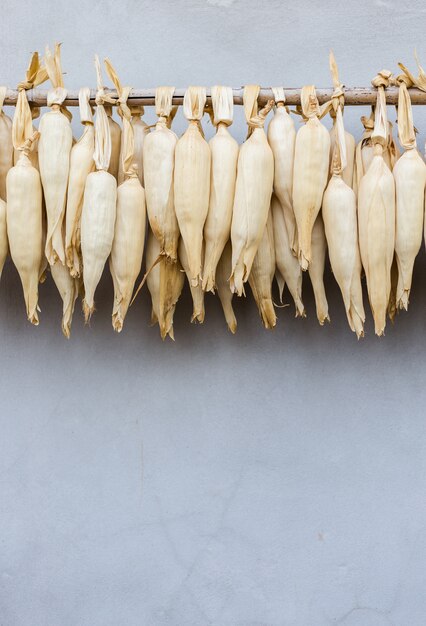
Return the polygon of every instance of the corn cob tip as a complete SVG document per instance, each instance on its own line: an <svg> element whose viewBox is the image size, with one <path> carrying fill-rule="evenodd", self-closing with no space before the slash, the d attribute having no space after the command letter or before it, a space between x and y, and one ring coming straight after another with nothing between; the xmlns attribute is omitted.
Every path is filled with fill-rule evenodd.
<svg viewBox="0 0 426 626"><path fill-rule="evenodd" d="M116 313L112 315L112 325L115 332L119 333L123 330L124 321L120 315L119 313Z"/></svg>
<svg viewBox="0 0 426 626"><path fill-rule="evenodd" d="M71 329L69 324L63 322L62 325L62 332L64 336L66 339L70 339Z"/></svg>
<svg viewBox="0 0 426 626"><path fill-rule="evenodd" d="M82 304L85 322L87 325L90 321L91 317L95 311L95 307L94 304L91 306L88 305L86 300L84 299Z"/></svg>
<svg viewBox="0 0 426 626"><path fill-rule="evenodd" d="M191 318L191 323L198 323L202 324L204 322L205 314L204 306L201 310L197 311L194 310L192 315Z"/></svg>
<svg viewBox="0 0 426 626"><path fill-rule="evenodd" d="M404 310L406 311L408 310L409 298L409 291L405 290L402 294L400 298L398 300L396 304L396 308L400 310Z"/></svg>

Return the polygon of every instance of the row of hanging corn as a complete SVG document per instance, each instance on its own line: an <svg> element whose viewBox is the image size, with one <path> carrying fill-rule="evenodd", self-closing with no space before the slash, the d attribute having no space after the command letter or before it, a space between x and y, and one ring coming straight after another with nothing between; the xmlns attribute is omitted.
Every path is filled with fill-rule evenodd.
<svg viewBox="0 0 426 626"><path fill-rule="evenodd" d="M170 127L177 108L172 106L174 87L158 87L154 104L158 120L153 130L142 120L143 108L127 102L131 87L123 86L109 60L104 65L119 97L112 97L104 87L99 58L95 58L97 81L95 122L88 87L79 91L80 118L85 131L77 142L73 139L61 67L60 46L56 45L53 54L47 47L43 62L34 52L19 92L13 123L1 110L7 89L0 90L0 272L9 251L21 278L28 319L38 325L38 286L49 269L63 301L62 331L68 338L76 299L81 294L85 320L89 320L95 309L95 292L108 259L114 287L112 326L120 332L133 295L146 246L146 282L152 298L152 321L158 322L162 338L173 337L173 315L187 276L193 300L193 320L204 321L204 292L217 290L229 329L234 333L237 325L232 306L233 294L243 295L248 281L266 329L277 324L271 284L276 277L282 302L285 284L295 302L296 316L305 317L302 295L302 271L309 271L320 325L330 319L323 279L327 248L333 274L340 288L349 325L359 338L363 336L365 318L361 279L364 273L377 335L383 335L388 314L393 320L396 310L408 308L414 261L421 247L425 205L426 165L417 149L408 87L415 85L426 92L426 76L421 67L416 78L400 63L403 73L396 78L382 70L373 80L378 99L368 118L362 118L364 133L358 145L343 125L344 92L332 52L329 61L335 91L329 101L320 108L314 86L303 87L298 111L304 123L297 132L281 87L272 89L274 98L259 112L257 102L259 86L244 87L244 111L248 126L248 138L240 147L228 131L233 119L233 89L217 85L211 89L211 107L206 107L206 88L188 87L182 107L189 126L179 139ZM399 84L398 137L404 152L400 157L387 119L385 89L390 84ZM41 117L38 130L32 125L40 110L29 105L26 91L50 79L47 105L52 109ZM209 143L204 137L201 121L207 111L217 131ZM334 121L330 133L320 121L328 112ZM275 111L265 134L264 121L273 107ZM122 125L112 119L113 105L117 108Z"/></svg>

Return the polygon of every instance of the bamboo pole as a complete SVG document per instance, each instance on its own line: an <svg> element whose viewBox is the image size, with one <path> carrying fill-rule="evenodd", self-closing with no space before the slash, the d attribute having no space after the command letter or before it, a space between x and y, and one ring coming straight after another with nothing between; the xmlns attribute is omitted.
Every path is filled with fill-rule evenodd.
<svg viewBox="0 0 426 626"><path fill-rule="evenodd" d="M345 91L345 105L362 106L374 104L376 100L377 89L369 87L347 87ZM129 96L128 101L133 104L151 106L155 104L155 89L133 89ZM29 103L38 106L46 106L48 90L35 89L26 91ZM285 88L286 104L293 105L300 104L301 88ZM426 105L426 93L416 88L409 88L412 105ZM398 104L398 87L391 87L385 90L387 104L392 105ZM317 95L320 105L329 100L333 92L332 88L317 88ZM64 103L67 106L78 106L78 91L69 90ZM16 105L18 94L17 90L7 89L4 105ZM273 97L271 88L262 88L258 99L259 104L263 104ZM176 88L173 99L173 104L182 104L185 91L185 88ZM235 105L243 105L243 88L234 88L233 92ZM96 90L91 89L91 101L94 105ZM210 102L210 89L207 89L207 101ZM105 90L113 95L117 95L115 90Z"/></svg>

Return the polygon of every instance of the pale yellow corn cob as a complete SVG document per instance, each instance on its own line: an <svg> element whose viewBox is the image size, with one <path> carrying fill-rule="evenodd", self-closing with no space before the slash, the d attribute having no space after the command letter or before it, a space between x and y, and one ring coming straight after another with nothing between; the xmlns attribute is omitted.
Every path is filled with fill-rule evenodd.
<svg viewBox="0 0 426 626"><path fill-rule="evenodd" d="M233 95L231 87L215 86L210 89L214 115L213 122L217 130L215 135L209 142L212 157L211 164L210 197L208 213L204 228L205 252L205 260L202 286L205 291L214 291L215 283L216 268L225 246L230 237L233 205L237 172L238 144L228 131L228 126L233 122Z"/></svg>
<svg viewBox="0 0 426 626"><path fill-rule="evenodd" d="M97 110L95 124L95 148L94 159L97 170L88 175L85 188L81 221L81 248L83 264L83 275L85 295L83 302L83 309L87 323L94 311L94 294L101 277L106 261L110 254L113 243L116 215L117 186L115 177L108 172L111 150L111 140L108 119L103 106L103 102L108 102L110 98L105 92L103 87L99 60L96 55L95 64L97 75L97 85L98 89L96 98Z"/></svg>
<svg viewBox="0 0 426 626"><path fill-rule="evenodd" d="M143 146L144 175L147 210L151 228L160 245L160 252L173 261L176 261L179 236L179 229L174 206L174 192L173 188L174 174L174 158L177 139L176 135L168 126L168 120L171 116L174 87L159 87L156 91L156 111L158 118L155 130L146 136Z"/></svg>
<svg viewBox="0 0 426 626"><path fill-rule="evenodd" d="M274 306L272 299L272 287L275 271L275 251L273 226L271 213L269 213L266 226L254 260L252 266L248 281L258 308L263 324L266 329L271 329L275 327L276 323L276 316Z"/></svg>
<svg viewBox="0 0 426 626"><path fill-rule="evenodd" d="M263 128L265 119L273 104L272 100L258 113L257 99L259 92L259 85L249 85L244 88L244 110L249 129L248 138L240 148L238 159L236 185L231 230L232 254L232 272L230 280L231 290L241 296L244 292L244 284L248 279L256 253L262 239L268 217L273 186L274 172L274 157Z"/></svg>
<svg viewBox="0 0 426 626"><path fill-rule="evenodd" d="M68 268L57 261L56 263L51 266L51 274L57 288L61 296L63 303L62 330L63 333L66 338L70 338L71 326L75 303L78 295L78 280L70 275Z"/></svg>
<svg viewBox="0 0 426 626"><path fill-rule="evenodd" d="M192 287L196 287L201 279L202 259L203 227L207 216L209 202L211 157L210 148L202 133L200 122L203 115L206 98L206 90L202 87L189 87L185 93L184 102L184 113L189 123L188 128L177 143L175 153L174 197L176 214L181 234L188 257L189 278Z"/></svg>
<svg viewBox="0 0 426 626"><path fill-rule="evenodd" d="M60 46L56 43L53 57L47 46L45 56L45 63L48 74L53 87L48 94L48 106L51 107L51 111L43 115L40 121L39 128L40 136L38 148L39 166L47 213L47 222L46 257L52 266L58 259L63 265L65 261L64 241L62 234L62 223L65 216L65 210L71 150L73 140L69 113L61 106L67 93L63 85L60 57Z"/></svg>
<svg viewBox="0 0 426 626"><path fill-rule="evenodd" d="M4 266L9 250L8 238L7 233L7 225L6 202L0 198L0 279L1 277Z"/></svg>
<svg viewBox="0 0 426 626"><path fill-rule="evenodd" d="M178 252L180 263L187 276L188 281L190 288L193 304L193 312L191 318L191 322L196 322L203 323L205 315L204 300L204 293L200 280L197 285L193 285L193 281L191 279L192 274L190 269L188 256L182 237L179 241Z"/></svg>
<svg viewBox="0 0 426 626"><path fill-rule="evenodd" d="M407 75L402 75L398 78L400 82L398 104L398 131L400 143L405 150L394 166L393 171L396 193L396 217L395 250L398 269L398 280L396 292L396 307L407 311L411 287L414 262L420 249L422 240L425 204L426 166L417 149L410 98L407 86L413 85Z"/></svg>
<svg viewBox="0 0 426 626"><path fill-rule="evenodd" d="M276 265L276 277L279 288L281 303L285 285L286 283L294 301L296 309L296 317L306 317L305 308L302 299L302 271L298 259L293 255L284 218L284 212L278 199L274 193L271 200L271 209L274 231L274 238Z"/></svg>
<svg viewBox="0 0 426 626"><path fill-rule="evenodd" d="M233 294L230 288L229 279L232 267L232 249L230 239L225 246L216 269L216 282L217 292L220 299L224 314L228 327L231 333L235 334L237 327L237 322L232 305Z"/></svg>
<svg viewBox="0 0 426 626"><path fill-rule="evenodd" d="M317 318L320 324L323 325L325 321L330 321L328 310L328 306L324 284L324 272L327 247L327 243L325 235L323 220L321 214L318 214L312 230L311 247L311 261L309 265L309 274L314 294Z"/></svg>
<svg viewBox="0 0 426 626"><path fill-rule="evenodd" d="M294 123L285 104L285 96L283 87L272 88L276 105L274 117L269 123L267 135L274 157L274 191L283 210L286 230L292 252L297 256L298 238L292 198L293 174L296 132Z"/></svg>
<svg viewBox="0 0 426 626"><path fill-rule="evenodd" d="M148 268L152 268L147 277L147 285L151 295L152 303L152 314L151 319L153 324L158 322L160 329L160 333L163 340L168 336L174 340L173 319L176 306L184 285L185 277L179 262L172 262L165 257L161 258L160 262L154 265L160 254L160 246L156 238L150 228L147 243L146 263Z"/></svg>
<svg viewBox="0 0 426 626"><path fill-rule="evenodd" d="M66 228L65 245L66 261L72 277L80 276L81 269L80 226L85 184L88 174L96 169L93 157L95 141L95 133L91 108L89 103L90 93L90 88L81 88L79 92L80 116L81 121L84 126L84 130L79 140L74 145L71 150L66 209Z"/></svg>
<svg viewBox="0 0 426 626"><path fill-rule="evenodd" d="M386 118L386 104L383 85L386 85L386 75L381 74L372 83L379 87L378 91L374 130L372 136L374 155L371 163L366 173L360 180L358 201L359 240L362 263L365 271L370 304L374 317L376 334L380 336L384 333L386 322L386 315L391 287L391 267L394 253L395 237L395 185L393 175L384 161L383 154L384 148L387 144L388 125Z"/></svg>
<svg viewBox="0 0 426 626"><path fill-rule="evenodd" d="M111 140L111 152L110 163L107 171L112 174L118 183L119 168L121 147L121 137L122 131L120 125L113 119L112 114L113 112L111 104L105 103L104 108L107 116Z"/></svg>
<svg viewBox="0 0 426 626"><path fill-rule="evenodd" d="M150 134L150 128L142 118L144 114L144 106L133 106L129 105L129 109L131 114L131 120L134 136L134 153L133 162L136 167L139 180L142 186L144 186L143 148L145 142L145 138ZM118 182L119 184L124 181L124 173L122 167L122 159L120 159L118 177ZM123 133L122 131L121 140L121 153L124 149L123 142Z"/></svg>
<svg viewBox="0 0 426 626"><path fill-rule="evenodd" d="M3 112L3 103L6 95L7 87L2 86L0 89L0 199L6 200L6 177L9 170L13 165L13 152L12 129L12 120Z"/></svg>
<svg viewBox="0 0 426 626"><path fill-rule="evenodd" d="M328 180L330 136L328 131L318 118L320 111L314 85L303 87L301 95L302 111L307 121L305 125L298 130L296 138L293 184L293 205L297 225L299 241L299 261L303 270L308 269L311 259L311 241L313 227L321 206L323 194Z"/></svg>

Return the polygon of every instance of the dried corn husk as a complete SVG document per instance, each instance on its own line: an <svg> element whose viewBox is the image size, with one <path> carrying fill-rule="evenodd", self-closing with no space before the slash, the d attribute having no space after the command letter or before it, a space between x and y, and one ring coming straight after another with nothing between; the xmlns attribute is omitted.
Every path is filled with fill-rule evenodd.
<svg viewBox="0 0 426 626"><path fill-rule="evenodd" d="M396 217L395 250L398 269L398 282L396 292L396 308L407 310L410 294L414 262L421 246L423 231L426 177L426 166L417 149L414 125L412 116L411 101L407 87L413 86L408 75L404 74L398 77L399 87L398 110L398 132L400 143L405 151L394 166L393 172L396 194Z"/></svg>
<svg viewBox="0 0 426 626"><path fill-rule="evenodd" d="M203 135L200 122L203 115L206 98L206 91L204 87L189 87L185 93L184 102L184 113L189 122L188 128L177 143L175 153L175 166L174 189L175 210L181 234L188 257L189 278L192 286L196 287L201 279L202 259L203 228L207 215L209 203L211 155L209 146Z"/></svg>
<svg viewBox="0 0 426 626"><path fill-rule="evenodd" d="M160 245L160 254L164 255L173 261L176 261L179 236L179 229L174 206L174 193L173 189L174 173L174 158L177 139L176 135L167 125L172 112L172 99L175 87L157 87L155 99L158 120L154 131L147 135L143 145L144 175L147 210L151 228Z"/></svg>
<svg viewBox="0 0 426 626"><path fill-rule="evenodd" d="M276 316L272 298L272 287L275 271L275 256L274 237L272 217L271 213L269 213L266 226L254 260L248 280L263 323L266 329L271 329L275 327L276 323Z"/></svg>
<svg viewBox="0 0 426 626"><path fill-rule="evenodd" d="M179 241L178 250L179 260L182 267L186 274L190 288L193 304L193 312L191 318L191 322L196 322L203 323L205 315L204 300L204 293L200 280L197 285L193 285L193 281L191 279L192 274L191 273L188 256L182 237Z"/></svg>
<svg viewBox="0 0 426 626"><path fill-rule="evenodd" d="M232 249L230 239L225 246L216 269L216 282L217 292L221 302L224 314L228 327L231 333L235 334L237 327L237 322L232 305L233 294L230 288L229 281L229 277L231 273L232 265Z"/></svg>
<svg viewBox="0 0 426 626"><path fill-rule="evenodd" d="M13 165L13 152L12 129L12 120L3 112L3 105L7 90L7 87L1 85L0 90L0 199L6 200L6 177L9 170Z"/></svg>
<svg viewBox="0 0 426 626"><path fill-rule="evenodd" d="M277 196L273 193L271 201L271 210L274 232L274 238L276 265L276 277L279 288L281 303L285 285L286 283L294 301L296 309L296 317L306 317L305 308L302 299L302 271L298 259L293 255L287 231L283 210Z"/></svg>
<svg viewBox="0 0 426 626"><path fill-rule="evenodd" d="M381 72L373 81L373 85L378 87L377 101L374 130L371 137L374 150L374 156L366 174L362 177L359 188L358 207L359 233L359 240L362 263L366 274L368 293L375 323L375 333L380 336L384 333L386 322L386 313L389 300L391 285L391 270L395 241L395 185L393 176L383 157L383 153L388 141L388 126L386 116L386 104L384 88L387 84L390 72Z"/></svg>
<svg viewBox="0 0 426 626"><path fill-rule="evenodd" d="M302 87L301 98L302 113L307 120L305 125L298 130L296 138L293 184L293 205L297 225L299 241L299 261L303 270L308 269L311 259L311 246L312 230L321 206L323 194L328 180L330 141L329 132L319 120L321 114L314 85Z"/></svg>
<svg viewBox="0 0 426 626"><path fill-rule="evenodd" d="M256 85L249 85L244 88L244 111L248 126L248 138L240 148L238 159L237 176L231 230L232 252L232 273L230 279L231 290L241 296L244 292L244 284L248 279L256 253L262 239L268 217L273 186L274 172L274 158L263 128L266 116L273 106L272 100L258 113L257 99L260 87Z"/></svg>
<svg viewBox="0 0 426 626"><path fill-rule="evenodd" d="M9 250L8 238L7 231L7 215L6 202L0 198L0 279L1 277L4 266Z"/></svg>
<svg viewBox="0 0 426 626"><path fill-rule="evenodd" d="M332 175L323 197L322 213L332 270L341 291L349 325L352 331L356 332L358 338L362 337L364 333L363 325L365 320L365 314L362 301L361 270L360 257L358 243L358 232L356 198L355 193L343 177L346 167L347 148L346 143L346 135L343 124L342 107L339 103L335 112L335 139L332 166Z"/></svg>
<svg viewBox="0 0 426 626"><path fill-rule="evenodd" d="M332 97L332 107L330 110L330 115L333 120L333 125L330 131L330 173L332 174L334 150L337 138L338 132L336 124L336 112L339 105L343 115L344 101L344 85L340 83L337 64L333 52L330 50L329 60L330 70L332 77L334 89ZM354 136L344 129L344 139L346 148L345 163L346 163L342 172L342 179L351 189L353 185L355 153L356 144Z"/></svg>
<svg viewBox="0 0 426 626"><path fill-rule="evenodd" d="M184 285L184 274L179 262L172 262L165 257L162 257L159 262L155 265L160 253L160 245L150 228L147 243L146 262L147 268L152 268L147 277L147 285L151 295L152 303L152 312L151 319L153 324L158 322L160 329L160 333L163 340L168 336L174 340L173 319L176 306Z"/></svg>
<svg viewBox="0 0 426 626"><path fill-rule="evenodd" d="M137 166L134 162L134 128L131 122L131 113L127 103L130 87L123 87L110 61L106 58L105 63L107 71L117 90L118 94L119 114L123 121L121 161L121 168L124 178L123 182L118 186L115 230L109 265L114 285L114 301L112 317L112 325L117 332L121 332L130 303L136 279L141 269L145 238L146 217L145 198L145 193L137 174Z"/></svg>
<svg viewBox="0 0 426 626"><path fill-rule="evenodd" d="M238 149L238 144L228 131L228 126L232 124L233 118L233 98L232 87L215 86L210 89L213 109L213 122L216 127L216 134L209 142L211 153L211 171L209 208L204 228L205 252L205 260L202 286L205 291L214 291L215 283L216 268L225 246L230 237L232 216L237 171Z"/></svg>
<svg viewBox="0 0 426 626"><path fill-rule="evenodd" d="M111 152L110 163L107 171L112 174L118 183L121 146L121 137L122 131L120 125L112 118L113 111L112 107L112 103L105 103L104 107L108 122L111 140Z"/></svg>
<svg viewBox="0 0 426 626"><path fill-rule="evenodd" d="M297 256L298 238L292 198L293 174L296 132L294 123L285 104L285 93L282 87L272 88L276 105L275 114L268 127L267 137L274 156L274 191L283 210L287 236L293 253Z"/></svg>
<svg viewBox="0 0 426 626"><path fill-rule="evenodd" d="M94 302L94 294L101 277L104 267L112 248L116 217L117 185L114 176L108 172L111 152L111 143L110 128L103 104L105 102L111 102L112 98L106 94L103 87L99 60L96 55L95 62L97 77L97 87L96 102L97 108L95 124L95 146L94 159L97 170L88 175L85 188L81 221L81 246L85 295L83 302L83 308L86 322L88 322L95 309Z"/></svg>
<svg viewBox="0 0 426 626"><path fill-rule="evenodd" d="M72 277L69 272L68 268L57 261L51 267L51 274L57 288L61 296L63 303L62 330L65 337L69 339L71 330L72 318L74 310L75 302L77 298L79 289L79 284L78 279Z"/></svg>
<svg viewBox="0 0 426 626"><path fill-rule="evenodd" d="M38 150L40 173L46 206L48 228L45 253L49 262L52 266L58 259L63 265L65 261L64 241L62 231L62 223L65 216L66 199L70 161L70 154L73 140L70 122L71 116L62 105L67 93L63 83L60 55L60 44L55 44L54 56L46 46L45 61L46 69L53 87L48 93L48 105L52 110L42 116L39 126L40 136Z"/></svg>
<svg viewBox="0 0 426 626"><path fill-rule="evenodd" d="M131 114L131 120L134 136L134 150L133 163L136 165L137 175L142 186L144 186L143 150L143 148L146 136L150 133L150 128L142 118L144 114L144 107L142 106L129 105L129 109ZM120 158L118 177L118 182L119 184L124 181L124 172L122 168L122 158ZM121 139L121 153L125 150L123 136L122 132Z"/></svg>
<svg viewBox="0 0 426 626"><path fill-rule="evenodd" d="M314 294L317 318L321 326L327 321L330 321L328 310L328 306L324 284L324 272L327 249L327 243L325 235L323 219L320 212L317 217L312 230L312 234L311 249L312 247L311 262L309 265L309 274Z"/></svg>
<svg viewBox="0 0 426 626"><path fill-rule="evenodd" d="M80 239L81 217L85 185L88 174L94 170L95 166L93 157L95 141L95 134L92 110L89 103L90 95L90 88L80 88L79 96L80 120L84 127L84 131L80 138L74 145L71 150L68 188L67 192L65 249L67 265L70 271L71 276L76 277L81 275L81 243Z"/></svg>

